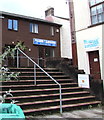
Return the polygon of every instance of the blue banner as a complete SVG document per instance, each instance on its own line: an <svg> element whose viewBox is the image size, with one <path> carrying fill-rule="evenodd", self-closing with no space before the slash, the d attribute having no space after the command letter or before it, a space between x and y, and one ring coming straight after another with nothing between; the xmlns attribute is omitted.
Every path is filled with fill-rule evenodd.
<svg viewBox="0 0 104 120"><path fill-rule="evenodd" d="M47 40L35 38L33 38L33 44L38 45L53 46L56 47L57 46L57 42L52 40Z"/></svg>

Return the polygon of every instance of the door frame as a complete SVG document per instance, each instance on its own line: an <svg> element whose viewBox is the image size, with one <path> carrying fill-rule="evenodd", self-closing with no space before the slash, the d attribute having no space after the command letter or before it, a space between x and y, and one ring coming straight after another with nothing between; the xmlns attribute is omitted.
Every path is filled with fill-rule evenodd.
<svg viewBox="0 0 104 120"><path fill-rule="evenodd" d="M89 60L89 71L90 71L90 74L94 75L94 79L101 79L100 56L99 56L99 50L94 50L94 51L88 51L88 60ZM96 69L96 65L94 66L94 63L96 64L95 62L97 62L97 65L98 65L97 69ZM94 74L94 70L96 71L97 70L97 73L96 74ZM98 62L97 62L98 59ZM97 58L99 58L97 59ZM91 59L93 59L91 60ZM94 61L94 60L96 60ZM93 62L92 61L93 61ZM92 62L92 63L91 62ZM95 69L94 68L95 68ZM96 70L95 69L96 69ZM98 74L99 74L99 75ZM98 76L97 76L98 75Z"/></svg>
<svg viewBox="0 0 104 120"><path fill-rule="evenodd" d="M40 46L38 46L38 53L39 65L43 67L47 66L46 65L46 58L54 57L55 56L54 47ZM46 55L47 51L47 48L51 48L48 50L50 51L49 54L51 51L52 48L53 50L52 56L46 57L49 55ZM50 55L51 55L51 54L50 53Z"/></svg>

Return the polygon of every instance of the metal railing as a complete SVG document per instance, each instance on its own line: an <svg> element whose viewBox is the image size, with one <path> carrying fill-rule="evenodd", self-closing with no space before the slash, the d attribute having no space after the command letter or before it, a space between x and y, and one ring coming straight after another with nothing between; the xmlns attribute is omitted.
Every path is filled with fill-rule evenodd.
<svg viewBox="0 0 104 120"><path fill-rule="evenodd" d="M17 68L19 68L19 51L21 53L31 61L34 65L34 83L36 86L36 67L37 67L41 70L50 78L52 79L50 80L53 80L59 87L60 101L60 112L62 115L62 97L61 84L60 84L51 76L41 67L35 62L27 55L25 54L27 53L25 53L21 50L18 48L17 49Z"/></svg>
<svg viewBox="0 0 104 120"><path fill-rule="evenodd" d="M2 61L4 62L4 65L6 65L10 67L14 67L18 65L15 64L17 64L16 60L17 62L17 55L15 55L14 58L11 56L6 56L8 57L4 60L6 61ZM26 66L29 67L33 67L31 66L31 62L27 57L23 56L20 56L19 54L19 61L21 61L25 62L25 68ZM47 59L41 58L36 58L28 56L34 61L38 61L36 63L39 65L40 64L44 66L47 65L45 64L46 60ZM21 66L20 64L19 66Z"/></svg>

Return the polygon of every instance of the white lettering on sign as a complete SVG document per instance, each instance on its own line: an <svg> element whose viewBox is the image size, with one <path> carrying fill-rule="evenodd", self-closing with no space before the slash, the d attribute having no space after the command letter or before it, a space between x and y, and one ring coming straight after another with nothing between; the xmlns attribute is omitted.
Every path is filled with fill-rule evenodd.
<svg viewBox="0 0 104 120"><path fill-rule="evenodd" d="M97 39L85 40L84 41L84 47L87 48L92 48L99 47L99 38L95 38Z"/></svg>
<svg viewBox="0 0 104 120"><path fill-rule="evenodd" d="M33 38L33 44L39 45L52 46L56 47L57 46L57 42L52 40L47 40L35 38Z"/></svg>

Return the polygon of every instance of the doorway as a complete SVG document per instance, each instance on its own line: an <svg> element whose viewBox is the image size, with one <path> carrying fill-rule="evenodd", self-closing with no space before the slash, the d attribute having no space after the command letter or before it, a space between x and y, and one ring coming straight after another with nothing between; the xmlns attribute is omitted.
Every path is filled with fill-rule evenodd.
<svg viewBox="0 0 104 120"><path fill-rule="evenodd" d="M39 64L41 67L45 67L46 65L46 59L51 57L55 57L54 52L54 48L50 47L39 46L38 48L39 50L38 49L39 53Z"/></svg>
<svg viewBox="0 0 104 120"><path fill-rule="evenodd" d="M90 73L93 77L95 79L101 79L100 66L99 55L99 51L92 51L88 53L89 57Z"/></svg>

